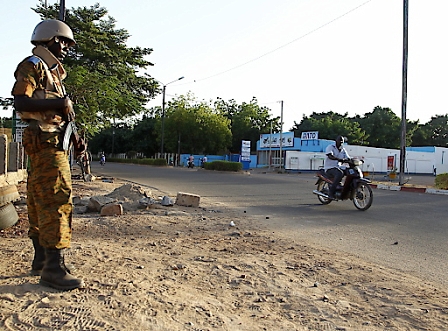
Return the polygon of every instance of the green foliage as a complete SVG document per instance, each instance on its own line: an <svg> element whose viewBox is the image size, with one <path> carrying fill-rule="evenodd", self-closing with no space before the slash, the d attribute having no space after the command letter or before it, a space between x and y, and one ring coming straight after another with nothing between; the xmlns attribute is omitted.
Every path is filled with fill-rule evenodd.
<svg viewBox="0 0 448 331"><path fill-rule="evenodd" d="M144 115L141 120L137 120L133 123L119 123L112 127L104 129L93 137L89 142L89 148L93 154L103 151L108 154L126 153L129 151L133 151L142 153L148 157L153 156L158 150L157 136L155 130L155 126L159 122L155 119Z"/></svg>
<svg viewBox="0 0 448 331"><path fill-rule="evenodd" d="M371 113L366 113L363 118L359 118L359 122L363 130L369 133L369 146L388 148L399 148L401 144L400 138L401 136L401 119L390 109L377 106Z"/></svg>
<svg viewBox="0 0 448 331"><path fill-rule="evenodd" d="M130 35L125 29L117 29L113 18L107 15L106 9L96 4L89 8L83 7L68 9L66 15L66 22L72 28L77 44L70 51L68 56L64 61L68 74L65 84L72 100L75 102L75 111L77 115L77 123L81 130L90 137L102 129L110 127L112 120L122 120L143 112L145 104L160 90L157 81L147 75L137 75L151 65L144 57L151 54L152 48L127 47L126 43ZM42 2L35 10L42 17L57 18L59 5L50 5L47 10Z"/></svg>
<svg viewBox="0 0 448 331"><path fill-rule="evenodd" d="M137 151L131 150L132 151L128 151L126 154L127 158L133 159L136 158L136 157L138 153Z"/></svg>
<svg viewBox="0 0 448 331"><path fill-rule="evenodd" d="M158 166L167 166L167 161L164 159L152 159L148 158L138 159L126 159L112 158L108 158L107 161L110 162L122 163L135 164L147 165Z"/></svg>
<svg viewBox="0 0 448 331"><path fill-rule="evenodd" d="M448 190L448 173L444 173L442 174L438 174L435 179L435 186L437 189Z"/></svg>
<svg viewBox="0 0 448 331"><path fill-rule="evenodd" d="M142 120L137 120L130 130L131 130L129 138L132 146L131 149L136 151L142 153L148 157L152 156L159 151L159 143L158 145L156 126L160 124L158 120L153 117L147 116L143 116Z"/></svg>
<svg viewBox="0 0 448 331"><path fill-rule="evenodd" d="M207 162L204 164L204 168L208 170L227 171L232 171L237 172L241 170L242 170L242 163L238 162L222 161L214 161L212 162Z"/></svg>
<svg viewBox="0 0 448 331"><path fill-rule="evenodd" d="M292 129L296 136L300 136L302 132L311 131L319 131L319 138L333 140L336 136L341 135L348 137L349 144L365 145L382 148L400 148L401 144L401 119L393 113L392 109L376 106L372 112L366 114L362 117L358 115L352 118L348 117L347 113L343 115L338 114L331 111L327 113L314 113L308 117L304 115L303 119L298 125L297 121ZM406 126L406 145L409 146L414 136L423 143L415 146L434 145L428 143L427 137L428 133L424 132L418 124L418 122L407 121ZM437 130L433 130L430 132L440 132L439 136L446 137L442 132L448 132L445 118L445 131L442 130L443 126L439 126Z"/></svg>
<svg viewBox="0 0 448 331"><path fill-rule="evenodd" d="M273 132L280 132L280 118L278 117L272 118L269 113L270 109L266 107L260 107L256 98L255 97L248 103L244 102L240 105L233 99L226 102L222 99L218 98L214 105L217 112L230 120L230 126L232 134L232 143L230 149L231 152L240 152L242 140L246 140L251 141L251 148L254 152L256 148L256 143L259 139L261 133L269 133L272 125Z"/></svg>
<svg viewBox="0 0 448 331"><path fill-rule="evenodd" d="M348 142L351 144L365 145L368 136L364 130L360 126L358 122L348 118L348 114L341 115L330 111L327 113L314 113L308 117L304 115L304 117L300 124L295 123L294 127L291 129L294 131L295 135L300 137L302 132L313 131L319 131L319 138L324 139L334 140L338 135L342 135L348 138Z"/></svg>
<svg viewBox="0 0 448 331"><path fill-rule="evenodd" d="M0 97L0 108L1 106L3 110L9 110L7 109L13 106L13 98L11 97L6 98Z"/></svg>
<svg viewBox="0 0 448 331"><path fill-rule="evenodd" d="M419 125L415 132L414 136L412 138L412 146L433 146L448 147L448 114L446 115L438 115L430 118L432 119L429 122L423 125Z"/></svg>
<svg viewBox="0 0 448 331"><path fill-rule="evenodd" d="M166 113L164 129L164 147L166 152L177 152L180 147L180 153L205 154L217 154L220 152L227 151L231 140L230 121L226 118L217 112L204 101L197 101L190 93L185 96L180 96L170 101L166 109ZM158 133L162 125L157 125L155 129Z"/></svg>
<svg viewBox="0 0 448 331"><path fill-rule="evenodd" d="M89 147L90 151L94 154L101 152L116 154L121 153L125 153L130 150L134 149L132 139L132 126L128 125L125 123L120 123L114 127L108 128L102 131L102 134L94 136L89 142Z"/></svg>
<svg viewBox="0 0 448 331"><path fill-rule="evenodd" d="M5 128L13 128L13 122L14 122L12 118L10 116L9 118L5 117L6 118L0 118L0 127Z"/></svg>

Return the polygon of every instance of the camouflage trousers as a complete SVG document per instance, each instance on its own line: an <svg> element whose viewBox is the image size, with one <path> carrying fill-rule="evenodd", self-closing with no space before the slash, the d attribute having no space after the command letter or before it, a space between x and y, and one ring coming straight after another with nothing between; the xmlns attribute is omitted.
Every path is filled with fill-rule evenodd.
<svg viewBox="0 0 448 331"><path fill-rule="evenodd" d="M27 184L27 197L28 215L30 226L28 234L30 238L38 237L41 245L46 248L61 249L70 247L72 229L72 215L73 211L71 174L67 151L62 150L61 133L42 132L37 125L31 125L24 130L23 144L30 161Z"/></svg>

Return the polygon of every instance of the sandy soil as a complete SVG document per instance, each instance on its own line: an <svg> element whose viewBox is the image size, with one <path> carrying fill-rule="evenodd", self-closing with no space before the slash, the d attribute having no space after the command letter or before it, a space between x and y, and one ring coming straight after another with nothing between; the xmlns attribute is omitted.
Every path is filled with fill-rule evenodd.
<svg viewBox="0 0 448 331"><path fill-rule="evenodd" d="M362 261L355 257L288 240L264 229L247 215L212 205L202 205L198 208L154 205L150 208L129 210L120 216L102 217L93 212L75 215L73 242L66 258L78 268L74 274L83 278L87 285L85 289L63 292L40 286L38 277L29 274L33 251L30 240L26 236L26 205L17 204L20 220L16 226L0 232L2 255L0 262L0 330L287 330L448 330L448 291L418 278ZM83 197L108 194L125 183L115 181L111 183L99 181L88 183L74 181L74 194ZM152 192L155 199L158 192Z"/></svg>

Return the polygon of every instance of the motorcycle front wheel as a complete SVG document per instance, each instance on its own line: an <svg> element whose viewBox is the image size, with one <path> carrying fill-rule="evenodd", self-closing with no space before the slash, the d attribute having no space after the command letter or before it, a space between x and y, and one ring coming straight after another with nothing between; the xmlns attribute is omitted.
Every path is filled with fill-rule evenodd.
<svg viewBox="0 0 448 331"><path fill-rule="evenodd" d="M354 206L359 210L364 211L370 208L372 204L373 200L373 192L370 186L364 183L358 183L357 187L355 189L353 200Z"/></svg>
<svg viewBox="0 0 448 331"><path fill-rule="evenodd" d="M317 191L318 191L327 195L329 194L329 185L326 181L320 180L317 185ZM321 203L325 205L331 203L332 200L323 196L319 195L317 195L318 198Z"/></svg>

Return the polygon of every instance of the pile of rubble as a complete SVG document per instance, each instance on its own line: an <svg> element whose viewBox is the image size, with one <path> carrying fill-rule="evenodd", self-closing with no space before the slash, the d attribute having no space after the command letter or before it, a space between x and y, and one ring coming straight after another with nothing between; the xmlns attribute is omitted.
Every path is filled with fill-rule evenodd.
<svg viewBox="0 0 448 331"><path fill-rule="evenodd" d="M131 184L124 184L108 194L104 195L97 195L90 197L77 196L72 199L75 207L74 214L82 214L92 212L98 212L102 216L108 216L121 215L127 211L134 211L140 209L156 208L159 206L173 206L174 204L182 206L195 207L199 207L200 196L182 192L177 193L176 199L167 196L159 197L153 196L151 191L146 190L139 185Z"/></svg>

